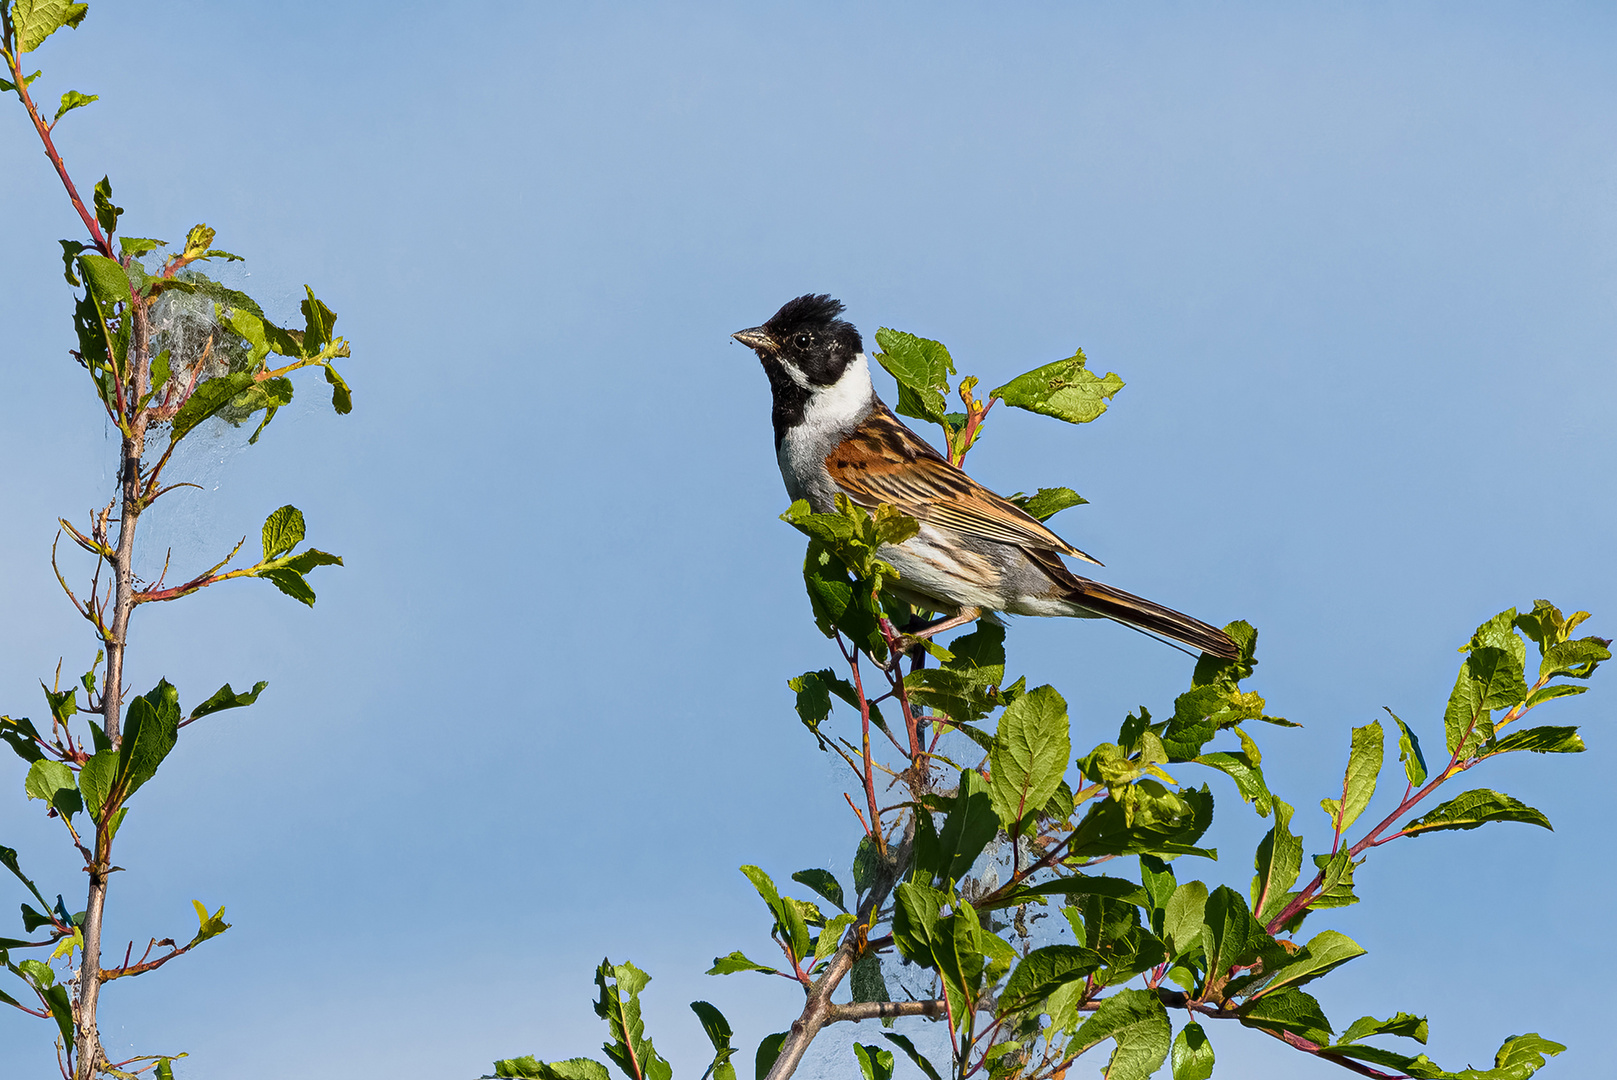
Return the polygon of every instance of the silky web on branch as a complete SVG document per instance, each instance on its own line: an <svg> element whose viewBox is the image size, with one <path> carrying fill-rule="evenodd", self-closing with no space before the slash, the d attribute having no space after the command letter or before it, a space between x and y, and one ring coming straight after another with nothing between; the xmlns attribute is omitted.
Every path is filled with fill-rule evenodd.
<svg viewBox="0 0 1617 1080"><path fill-rule="evenodd" d="M246 450L258 420L226 408L191 431L174 451L164 471L164 483L197 486L177 488L143 515L141 532L137 535L134 564L137 575L150 583L166 570L169 583L183 580L218 561L247 527L236 523L250 520L257 507L237 508L197 496L219 490L236 458ZM247 368L246 345L220 318L231 310L229 304L209 296L174 289L163 292L151 308L153 358L167 351L171 382L184 386L195 375L197 383ZM303 420L319 402L318 396L303 395L282 407L276 418L279 425ZM154 428L157 437L149 441L144 465L151 467L168 448L167 424ZM265 290L275 309L297 311L296 294L288 287ZM229 289L246 289L250 272L229 269L213 275ZM177 277L194 280L202 276L183 270Z"/></svg>

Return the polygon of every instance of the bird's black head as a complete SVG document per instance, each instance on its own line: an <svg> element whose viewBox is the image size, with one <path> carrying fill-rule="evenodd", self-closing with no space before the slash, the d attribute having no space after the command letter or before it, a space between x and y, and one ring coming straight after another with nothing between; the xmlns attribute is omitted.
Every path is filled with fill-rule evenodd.
<svg viewBox="0 0 1617 1080"><path fill-rule="evenodd" d="M855 326L837 317L845 310L842 303L825 294L808 294L789 301L760 327L739 332L734 336L755 349L767 368L773 360L791 367L811 386L829 386L836 383L855 356L862 352L862 339Z"/></svg>
<svg viewBox="0 0 1617 1080"><path fill-rule="evenodd" d="M755 350L769 379L774 399L774 420L778 444L783 431L802 421L809 400L816 392L835 385L863 350L862 339L854 325L839 318L845 305L826 294L807 294L787 302L763 325L734 333L732 337Z"/></svg>

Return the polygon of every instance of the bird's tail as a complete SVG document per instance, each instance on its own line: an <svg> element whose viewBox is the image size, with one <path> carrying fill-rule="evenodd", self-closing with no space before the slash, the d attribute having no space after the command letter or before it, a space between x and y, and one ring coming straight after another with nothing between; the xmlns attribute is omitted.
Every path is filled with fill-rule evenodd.
<svg viewBox="0 0 1617 1080"><path fill-rule="evenodd" d="M1236 659L1239 655L1239 649L1235 642L1221 630L1177 611L1099 582L1078 578L1076 584L1069 588L1065 598L1087 612L1115 620L1139 629L1159 634L1221 659Z"/></svg>

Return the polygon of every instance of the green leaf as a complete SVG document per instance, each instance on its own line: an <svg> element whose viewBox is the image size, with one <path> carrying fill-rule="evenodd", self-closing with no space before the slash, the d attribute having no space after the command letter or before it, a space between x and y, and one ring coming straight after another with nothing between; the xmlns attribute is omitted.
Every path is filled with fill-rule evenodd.
<svg viewBox="0 0 1617 1080"><path fill-rule="evenodd" d="M1359 902L1353 891L1353 876L1357 864L1352 861L1348 848L1344 846L1333 854L1315 856L1313 861L1323 875L1321 887L1318 894L1310 903L1311 908L1320 909L1347 906ZM1288 925L1288 929L1292 929L1301 922Z"/></svg>
<svg viewBox="0 0 1617 1080"><path fill-rule="evenodd" d="M262 544L264 559L268 561L288 553L305 539L305 517L298 508L289 504L276 510L269 515L262 528Z"/></svg>
<svg viewBox="0 0 1617 1080"><path fill-rule="evenodd" d="M1267 817L1273 804L1273 797L1266 784L1261 768L1246 752L1228 752L1220 751L1200 755L1192 759L1197 763L1222 771L1234 781L1244 801L1252 803L1259 817Z"/></svg>
<svg viewBox="0 0 1617 1080"><path fill-rule="evenodd" d="M70 90L62 95L60 105L53 120L53 124L68 112L74 109L83 107L99 99L97 95L87 95L77 91Z"/></svg>
<svg viewBox="0 0 1617 1080"><path fill-rule="evenodd" d="M841 913L828 920L815 940L813 948L813 963L817 964L831 955L841 943L845 930L854 922L855 916L848 913Z"/></svg>
<svg viewBox="0 0 1617 1080"><path fill-rule="evenodd" d="M1163 927L1165 940L1172 956L1179 956L1200 942L1208 893L1206 885L1200 881L1190 881L1178 886L1168 900L1165 910Z"/></svg>
<svg viewBox="0 0 1617 1080"><path fill-rule="evenodd" d="M199 921L199 930L186 948L190 948L222 933L230 928L230 924L225 923L222 917L225 909L222 905L218 911L210 914L205 906L200 901L192 900L193 906Z"/></svg>
<svg viewBox="0 0 1617 1080"><path fill-rule="evenodd" d="M43 905L48 907L47 903L33 882L21 872L17 852L13 849L0 846L0 865L4 866L25 885L35 898ZM25 926L26 931L31 933L36 926ZM25 916L28 910L27 905L23 905ZM50 921L41 916L41 922Z"/></svg>
<svg viewBox="0 0 1617 1080"><path fill-rule="evenodd" d="M1308 994L1293 987L1287 987L1247 1003L1239 1009L1241 1024L1265 1030L1290 1032L1321 1044L1329 1041L1332 1030L1317 1001Z"/></svg>
<svg viewBox="0 0 1617 1080"><path fill-rule="evenodd" d="M1201 942L1210 986L1220 986L1229 976L1229 968L1249 963L1271 944L1269 936L1251 914L1244 899L1234 890L1226 886L1218 886L1209 896L1204 908Z"/></svg>
<svg viewBox="0 0 1617 1080"><path fill-rule="evenodd" d="M1481 743L1492 738L1491 709L1512 707L1525 699L1527 691L1522 672L1522 658L1525 648L1509 649L1490 646L1473 646L1462 665L1445 711L1445 727L1449 752L1468 756ZM1520 646L1520 639L1511 634L1509 638Z"/></svg>
<svg viewBox="0 0 1617 1080"><path fill-rule="evenodd" d="M1563 676L1584 679L1592 675L1599 663L1610 659L1609 640L1595 637L1585 638L1563 642L1546 649L1540 671L1541 677Z"/></svg>
<svg viewBox="0 0 1617 1080"><path fill-rule="evenodd" d="M671 1080L671 1065L658 1056L650 1040L645 1035L639 995L651 978L631 963L615 965L605 958L597 970L596 982L601 994L595 1006L596 1014L608 1022L612 1040L603 1045L604 1052L623 1071L631 1077L643 1077L647 1080Z"/></svg>
<svg viewBox="0 0 1617 1080"><path fill-rule="evenodd" d="M810 933L800 911L780 896L769 875L756 866L744 865L739 869L752 883L775 917L775 924L782 940L791 948L796 959L801 960L810 955Z"/></svg>
<svg viewBox="0 0 1617 1080"><path fill-rule="evenodd" d="M1066 702L1053 687L1041 685L1011 703L1001 718L990 755L992 774L989 790L994 809L1006 830L1016 832L1024 818L1044 807L1059 787L1071 748Z"/></svg>
<svg viewBox="0 0 1617 1080"><path fill-rule="evenodd" d="M256 381L231 401L231 408L241 415L248 416L263 409L263 418L248 439L249 446L255 444L263 430L273 419L280 407L292 402L294 394L294 387L290 379L285 377L276 377Z"/></svg>
<svg viewBox="0 0 1617 1080"><path fill-rule="evenodd" d="M760 1043L756 1053L755 1062L756 1080L765 1080L778 1057L788 1033L782 1032L766 1036Z"/></svg>
<svg viewBox="0 0 1617 1080"><path fill-rule="evenodd" d="M305 320L303 346L306 356L312 357L316 355L333 340L332 330L336 317L334 313L316 297L311 288L305 285L307 297L299 306Z"/></svg>
<svg viewBox="0 0 1617 1080"><path fill-rule="evenodd" d="M126 711L123 737L120 746L118 785L122 798L126 799L155 774L160 764L175 745L180 715L177 693L165 678L150 692L131 701Z"/></svg>
<svg viewBox="0 0 1617 1080"><path fill-rule="evenodd" d="M1000 995L1001 1012L1013 1012L1031 1008L1066 983L1083 978L1101 968L1105 961L1096 951L1082 946L1058 944L1035 949L1017 964Z"/></svg>
<svg viewBox="0 0 1617 1080"><path fill-rule="evenodd" d="M1530 613L1518 615L1513 624L1543 649L1566 640L1572 630L1590 616L1589 612L1576 612L1569 621L1556 606L1544 599L1535 600L1534 610Z"/></svg>
<svg viewBox="0 0 1617 1080"><path fill-rule="evenodd" d="M1530 693L1527 703L1527 708L1533 708L1550 700L1566 696L1572 696L1586 692L1590 687L1565 683L1546 685Z"/></svg>
<svg viewBox="0 0 1617 1080"><path fill-rule="evenodd" d="M728 1021L716 1007L705 1001L690 1002L691 1009L697 1016L715 1051L715 1057L707 1072L716 1080L736 1080L735 1067L729 1062L735 1051L732 1044L733 1032Z"/></svg>
<svg viewBox="0 0 1617 1080"><path fill-rule="evenodd" d="M25 933L31 933L40 926L49 924L53 921L50 916L35 910L24 902L21 906L21 915Z"/></svg>
<svg viewBox="0 0 1617 1080"><path fill-rule="evenodd" d="M1499 741L1486 751L1491 754L1515 751L1529 751L1537 753L1581 753L1587 749L1575 727L1542 726L1514 732Z"/></svg>
<svg viewBox="0 0 1617 1080"><path fill-rule="evenodd" d="M722 975L746 971L755 971L772 974L776 973L775 969L768 966L751 961L739 951L735 951L727 956L715 958L713 965L705 974L710 975Z"/></svg>
<svg viewBox="0 0 1617 1080"><path fill-rule="evenodd" d="M1406 723L1389 709L1385 709L1399 727L1399 742L1400 760L1403 764L1407 779L1411 788L1417 788L1424 783L1428 775L1428 769L1418 739Z"/></svg>
<svg viewBox="0 0 1617 1080"><path fill-rule="evenodd" d="M1178 886L1171 865L1158 857L1142 854L1139 859L1142 889L1147 895L1143 905L1147 910L1152 931L1155 935L1165 940L1165 928L1166 906Z"/></svg>
<svg viewBox="0 0 1617 1080"><path fill-rule="evenodd" d="M1108 1080L1145 1080L1167 1060L1172 1036L1172 1029L1165 1010L1154 992L1143 990L1123 990L1101 1001L1097 1009L1080 1027L1068 1047L1068 1055L1081 1054L1108 1039L1115 1039L1116 1047L1107 1064L1103 1076Z"/></svg>
<svg viewBox="0 0 1617 1080"><path fill-rule="evenodd" d="M805 885L830 902L840 910L846 912L843 890L839 882L829 871L822 869L805 869L792 874L793 880Z"/></svg>
<svg viewBox="0 0 1617 1080"><path fill-rule="evenodd" d="M1140 885L1128 880L1095 875L1078 874L1042 882L1032 886L1022 886L1007 892L990 904L979 900L979 909L994 909L1019 905L1037 897L1054 896L1070 897L1096 895L1118 900L1134 906L1146 906L1150 899L1145 889Z"/></svg>
<svg viewBox="0 0 1617 1080"><path fill-rule="evenodd" d="M84 809L82 799L77 788L73 771L66 763L41 758L31 765L25 779L25 793L28 798L43 800L65 819L70 819L72 815Z"/></svg>
<svg viewBox="0 0 1617 1080"><path fill-rule="evenodd" d="M999 825L988 783L974 770L966 769L961 772L955 797L950 801L942 828L938 835L937 857L932 867L938 880L946 884L964 878L983 850L998 832Z"/></svg>
<svg viewBox="0 0 1617 1080"><path fill-rule="evenodd" d="M189 261L196 260L202 258L210 247L216 234L215 230L205 224L196 224L188 231L183 251L183 257Z"/></svg>
<svg viewBox="0 0 1617 1080"><path fill-rule="evenodd" d="M1298 986L1321 976L1353 959L1365 954L1365 950L1346 936L1332 930L1321 932L1309 941L1302 952L1280 967L1272 979L1261 993L1266 995L1287 986Z"/></svg>
<svg viewBox="0 0 1617 1080"><path fill-rule="evenodd" d="M151 362L150 369L150 385L152 389L148 391L148 395L159 393L168 384L172 377L170 350L163 348Z"/></svg>
<svg viewBox="0 0 1617 1080"><path fill-rule="evenodd" d="M1275 824L1258 846L1254 862L1256 872L1251 891L1253 909L1259 922L1267 925L1289 902L1292 888L1299 874L1303 853L1303 841L1288 828L1294 808L1277 798L1274 802Z"/></svg>
<svg viewBox="0 0 1617 1080"><path fill-rule="evenodd" d="M1142 927L1139 911L1132 905L1103 896L1092 895L1081 898L1077 906L1063 907L1062 913L1086 945L1100 954L1106 967L1097 977L1097 983L1104 985L1119 985L1138 973L1167 959L1166 946Z"/></svg>
<svg viewBox="0 0 1617 1080"><path fill-rule="evenodd" d="M130 301L130 283L127 273L117 261L98 254L84 254L79 256L78 262L88 289L105 315L110 316L116 304Z"/></svg>
<svg viewBox="0 0 1617 1080"><path fill-rule="evenodd" d="M1410 1038L1422 1044L1426 1043L1428 1036L1428 1026L1426 1018L1400 1012L1389 1020L1381 1021L1369 1016L1362 1017L1352 1023L1337 1040L1337 1045L1356 1042L1371 1035L1388 1034Z"/></svg>
<svg viewBox="0 0 1617 1080"><path fill-rule="evenodd" d="M951 388L950 378L956 370L948 351L941 343L887 328L877 329L875 338L882 351L874 357L895 379L899 386L897 412L904 416L933 422L947 427L944 420L946 409L945 398Z"/></svg>
<svg viewBox="0 0 1617 1080"><path fill-rule="evenodd" d="M1003 677L1003 665L981 667L950 662L941 667L916 670L905 676L905 684L913 707L934 709L963 725L980 720L1006 703L1006 697L998 689Z"/></svg>
<svg viewBox="0 0 1617 1080"><path fill-rule="evenodd" d="M990 397L1003 399L1006 404L1051 416L1072 423L1084 423L1098 418L1106 409L1110 400L1125 384L1114 372L1100 377L1087 370L1084 352L1079 348L1072 357L1051 363L1024 374L991 392Z"/></svg>
<svg viewBox="0 0 1617 1080"><path fill-rule="evenodd" d="M285 594L312 607L316 599L316 595L303 576L288 567L266 569L253 575L269 581Z"/></svg>
<svg viewBox="0 0 1617 1080"><path fill-rule="evenodd" d="M255 382L252 374L237 372L202 381L176 412L170 422L170 439L175 442L181 440L199 425L222 410L239 394Z"/></svg>
<svg viewBox="0 0 1617 1080"><path fill-rule="evenodd" d="M326 379L333 389L332 396L332 404L335 412L340 415L346 415L352 411L352 398L351 391L348 385L332 364L327 363L323 365Z"/></svg>
<svg viewBox="0 0 1617 1080"><path fill-rule="evenodd" d="M1191 846L1205 833L1211 823L1215 800L1206 788L1171 791L1156 781L1148 778L1122 788L1118 798L1094 799L1075 832L1069 851L1071 859L1086 859L1109 855L1149 853L1159 855L1193 854L1216 859L1216 852Z"/></svg>
<svg viewBox="0 0 1617 1080"><path fill-rule="evenodd" d="M18 972L37 989L44 989L55 985L55 973L46 962L30 959L20 961L17 965Z"/></svg>
<svg viewBox="0 0 1617 1080"><path fill-rule="evenodd" d="M901 1049L909 1058L926 1076L930 1080L941 1080L939 1072L933 1064L921 1054L908 1037L899 1034L883 1032L883 1037Z"/></svg>
<svg viewBox="0 0 1617 1080"><path fill-rule="evenodd" d="M850 972L851 998L856 1002L883 1002L891 999L882 974L880 957L872 952L867 952L854 962Z"/></svg>
<svg viewBox="0 0 1617 1080"><path fill-rule="evenodd" d="M531 1055L494 1062L494 1074L495 1078L514 1078L518 1080L610 1080L610 1075L605 1066L591 1059L577 1058L550 1063L541 1062Z"/></svg>
<svg viewBox="0 0 1617 1080"><path fill-rule="evenodd" d="M818 735L818 728L829 716L832 708L830 682L836 678L830 668L815 672L809 672L788 681L788 685L796 694L795 708L803 724L812 732Z"/></svg>
<svg viewBox="0 0 1617 1080"><path fill-rule="evenodd" d="M894 889L895 902L892 923L894 943L903 958L927 968L934 968L938 965L934 953L941 910L948 899L946 895L928 886L912 882L903 882Z"/></svg>
<svg viewBox="0 0 1617 1080"><path fill-rule="evenodd" d="M250 692L239 694L233 691L231 686L228 682L213 695L194 709L189 716L193 720L212 713L234 708L249 706L255 703L261 693L267 686L267 681L258 681Z"/></svg>
<svg viewBox="0 0 1617 1080"><path fill-rule="evenodd" d="M166 242L161 240L149 238L120 237L119 242L121 253L127 259L133 259L166 246Z"/></svg>
<svg viewBox="0 0 1617 1080"><path fill-rule="evenodd" d="M1526 1080L1545 1064L1544 1054L1554 1055L1563 1051L1565 1047L1534 1034L1509 1038L1497 1053L1494 1068L1485 1070L1469 1069L1453 1072L1442 1070L1424 1054L1412 1057L1377 1047L1357 1043L1332 1045L1321 1052L1328 1060L1357 1059L1397 1070L1404 1075L1431 1080Z"/></svg>
<svg viewBox="0 0 1617 1080"><path fill-rule="evenodd" d="M7 742L18 756L30 763L40 760L45 756L39 747L40 739L36 728L28 718L16 718L0 715L0 738Z"/></svg>
<svg viewBox="0 0 1617 1080"><path fill-rule="evenodd" d="M1088 501L1066 486L1053 488L1040 488L1031 496L1019 492L1009 497L1009 501L1019 506L1031 516L1042 522L1047 521L1057 513L1070 507L1087 504Z"/></svg>
<svg viewBox="0 0 1617 1080"><path fill-rule="evenodd" d="M1363 812L1373 795L1383 760L1385 739L1384 732L1378 720L1352 730L1349 762L1345 773L1342 800L1322 800L1321 806L1331 818L1338 834L1344 832Z"/></svg>
<svg viewBox="0 0 1617 1080"><path fill-rule="evenodd" d="M963 1016L976 1007L977 999L989 961L984 939L994 936L983 931L977 912L969 903L957 902L952 914L937 921L933 939L933 954L948 997L953 1015Z"/></svg>
<svg viewBox="0 0 1617 1080"><path fill-rule="evenodd" d="M1510 796L1487 789L1474 789L1444 803L1420 818L1404 826L1402 831L1408 835L1443 830L1469 830L1494 821L1513 821L1534 824L1553 831L1550 821L1539 811L1524 804Z"/></svg>
<svg viewBox="0 0 1617 1080"><path fill-rule="evenodd" d="M117 206L111 202L112 189L109 178L105 176L95 186L93 200L95 215L99 224L109 239L113 233L118 220L123 212L123 208Z"/></svg>
<svg viewBox="0 0 1617 1080"><path fill-rule="evenodd" d="M75 1025L71 1000L66 986L54 985L42 990L41 994L58 1026L64 1045L71 1045L75 1035Z"/></svg>
<svg viewBox="0 0 1617 1080"><path fill-rule="evenodd" d="M1191 1022L1181 1029L1172 1046L1171 1061L1172 1080L1211 1080L1214 1068L1214 1053L1202 1027L1197 1023Z"/></svg>
<svg viewBox="0 0 1617 1080"><path fill-rule="evenodd" d="M894 1059L891 1051L872 1045L855 1043L853 1047L854 1054L864 1080L892 1080Z"/></svg>
<svg viewBox="0 0 1617 1080"><path fill-rule="evenodd" d="M13 0L10 15L14 30L16 51L20 55L34 50L49 36L63 26L76 29L86 16L88 8L87 3L71 3L66 0ZM71 1045L72 1037L70 1032L66 1041Z"/></svg>
<svg viewBox="0 0 1617 1080"><path fill-rule="evenodd" d="M315 567L327 565L343 565L342 557L313 548L307 548L302 552L282 560L284 565L301 575L306 575Z"/></svg>
<svg viewBox="0 0 1617 1080"><path fill-rule="evenodd" d="M0 91L15 91L17 88L16 84L0 78ZM41 76L42 71L38 70L29 75L25 76L23 80L25 85L30 85ZM5 5L0 3L0 17L5 17ZM74 285L78 282L70 282Z"/></svg>
<svg viewBox="0 0 1617 1080"><path fill-rule="evenodd" d="M882 856L875 842L865 835L859 841L852 864L851 871L854 881L856 894L864 894L872 887L883 864Z"/></svg>
<svg viewBox="0 0 1617 1080"><path fill-rule="evenodd" d="M59 241L63 251L64 276L67 282L71 286L77 287L81 285L81 281L74 271L75 262L80 254L88 249L88 245L78 241L64 239ZM0 86L6 89L11 89L12 85L0 79Z"/></svg>
<svg viewBox="0 0 1617 1080"><path fill-rule="evenodd" d="M1496 1056L1494 1069L1484 1075L1487 1080L1524 1080L1545 1064L1544 1055L1556 1056L1567 1048L1563 1045L1546 1039L1535 1033L1509 1037L1501 1047ZM1458 1075L1465 1080L1471 1080L1470 1070ZM1483 1076L1475 1080L1484 1080Z"/></svg>
<svg viewBox="0 0 1617 1080"><path fill-rule="evenodd" d="M102 823L108 801L112 794L119 772L120 756L119 751L109 749L99 751L80 767L79 787L83 797L85 809L98 824Z"/></svg>

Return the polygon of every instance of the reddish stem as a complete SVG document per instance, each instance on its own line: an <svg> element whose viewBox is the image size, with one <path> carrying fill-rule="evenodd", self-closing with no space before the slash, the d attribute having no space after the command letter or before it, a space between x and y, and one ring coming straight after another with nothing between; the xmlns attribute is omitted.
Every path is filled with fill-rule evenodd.
<svg viewBox="0 0 1617 1080"><path fill-rule="evenodd" d="M864 788L868 807L871 816L870 828L879 852L885 857L885 840L880 825L880 818L876 800L872 758L870 746L870 704L864 692L858 650L843 648L844 654L848 660L853 677L855 690L859 698L862 730L862 755L864 767Z"/></svg>
<svg viewBox="0 0 1617 1080"><path fill-rule="evenodd" d="M867 837L874 839L874 835L862 812L854 804L849 794L845 792L844 797L851 809L856 814Z"/></svg>
<svg viewBox="0 0 1617 1080"><path fill-rule="evenodd" d="M1480 711L1458 741L1449 763L1441 773L1411 795L1406 784L1406 794L1397 807L1347 852L1350 860L1371 848L1408 834L1402 831L1384 838L1380 835L1399 818L1447 780L1479 763L1484 758L1473 756L1463 760L1459 756L1482 718ZM1269 934L1277 933L1290 919L1309 906L1323 882L1325 870L1320 870L1314 878L1265 928ZM1527 704L1533 694L1549 680L1547 675L1537 680L1520 703L1514 707L1495 725L1495 729L1518 720L1530 710Z"/></svg>
<svg viewBox="0 0 1617 1080"><path fill-rule="evenodd" d="M102 233L95 217L85 206L52 139L50 126L44 122L28 91L28 86L20 67L20 53L12 46L10 68L17 92L44 146L44 151L61 179L73 205L79 214L97 249L103 255L110 258L114 257L109 241Z"/></svg>

